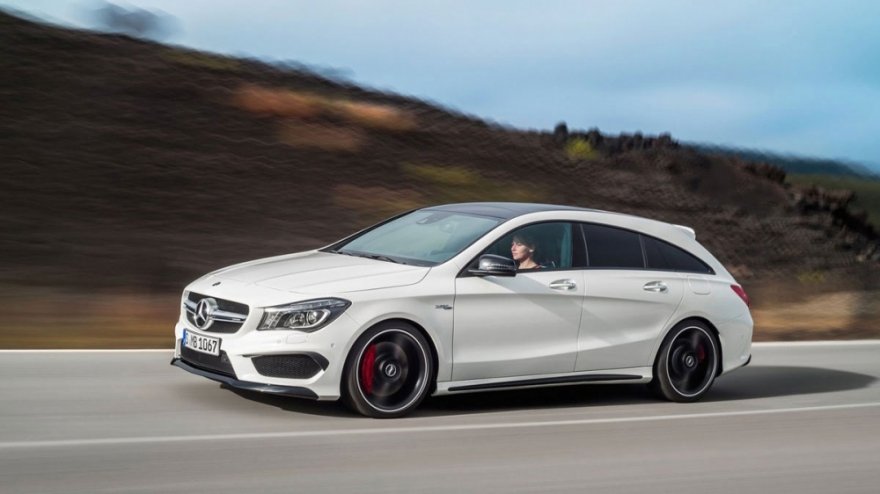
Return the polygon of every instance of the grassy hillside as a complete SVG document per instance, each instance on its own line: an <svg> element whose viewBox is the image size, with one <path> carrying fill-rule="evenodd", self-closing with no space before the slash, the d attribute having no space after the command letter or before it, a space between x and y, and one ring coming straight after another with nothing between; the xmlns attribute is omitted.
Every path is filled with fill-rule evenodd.
<svg viewBox="0 0 880 494"><path fill-rule="evenodd" d="M368 90L312 73L127 38L51 27L0 14L0 166L0 309L7 315L0 346L169 346L181 289L200 274L235 262L319 247L398 211L437 203L498 200L561 203L640 215L695 228L698 237L748 289L756 305L757 339L880 335L880 306L872 296L880 281L880 242L837 197L823 192L797 195L783 183L784 173L776 167L681 146L671 136L609 135L593 130L520 131L487 122L404 96ZM848 309L816 327L813 298L850 293ZM783 318L777 310L792 306Z"/></svg>
<svg viewBox="0 0 880 494"><path fill-rule="evenodd" d="M858 177L821 174L788 174L786 178L789 183L804 186L814 185L828 189L839 189L850 190L855 193L854 208L864 210L868 215L868 221L876 227L880 226L880 180L874 180Z"/></svg>

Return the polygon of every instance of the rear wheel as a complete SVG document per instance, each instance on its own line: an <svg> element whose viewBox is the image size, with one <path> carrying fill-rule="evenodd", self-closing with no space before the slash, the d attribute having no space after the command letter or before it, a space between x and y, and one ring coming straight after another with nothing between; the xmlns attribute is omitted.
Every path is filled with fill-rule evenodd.
<svg viewBox="0 0 880 494"><path fill-rule="evenodd" d="M719 357L718 343L706 324L696 321L686 321L674 327L665 340L657 356L654 366L654 379L650 385L660 396L675 402L691 402L699 400L710 388L714 381Z"/></svg>
<svg viewBox="0 0 880 494"><path fill-rule="evenodd" d="M385 323L370 329L361 336L353 347L347 360L344 374L343 393L346 404L355 411L364 415L377 418L389 418L403 416L416 408L427 395L433 378L433 358L425 337L411 325L404 323Z"/></svg>

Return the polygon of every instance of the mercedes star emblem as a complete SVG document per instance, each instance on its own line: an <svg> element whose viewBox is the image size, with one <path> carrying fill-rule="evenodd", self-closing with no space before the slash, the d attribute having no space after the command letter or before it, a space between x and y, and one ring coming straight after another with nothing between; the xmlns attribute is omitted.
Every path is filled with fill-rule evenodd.
<svg viewBox="0 0 880 494"><path fill-rule="evenodd" d="M212 298L204 298L198 302L193 318L194 322L198 329L207 329L213 322L212 316L218 307L217 301Z"/></svg>

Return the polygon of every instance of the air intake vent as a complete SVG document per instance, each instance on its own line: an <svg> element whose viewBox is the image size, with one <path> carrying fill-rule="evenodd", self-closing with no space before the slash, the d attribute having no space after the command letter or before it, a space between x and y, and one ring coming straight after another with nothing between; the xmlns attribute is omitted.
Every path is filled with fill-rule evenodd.
<svg viewBox="0 0 880 494"><path fill-rule="evenodd" d="M297 379L307 379L313 377L326 367L326 359L317 355L303 354L297 354L293 355L271 355L255 357L252 360L254 366L259 373L264 376ZM322 361L320 364L318 360Z"/></svg>

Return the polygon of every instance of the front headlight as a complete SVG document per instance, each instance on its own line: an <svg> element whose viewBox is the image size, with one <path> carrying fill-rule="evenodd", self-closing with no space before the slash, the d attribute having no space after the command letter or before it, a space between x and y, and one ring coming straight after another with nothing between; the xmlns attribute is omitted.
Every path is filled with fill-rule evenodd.
<svg viewBox="0 0 880 494"><path fill-rule="evenodd" d="M313 332L327 325L339 316L351 305L350 301L337 298L326 298L299 302L282 306L264 308L264 314L257 330L297 330L307 332Z"/></svg>

